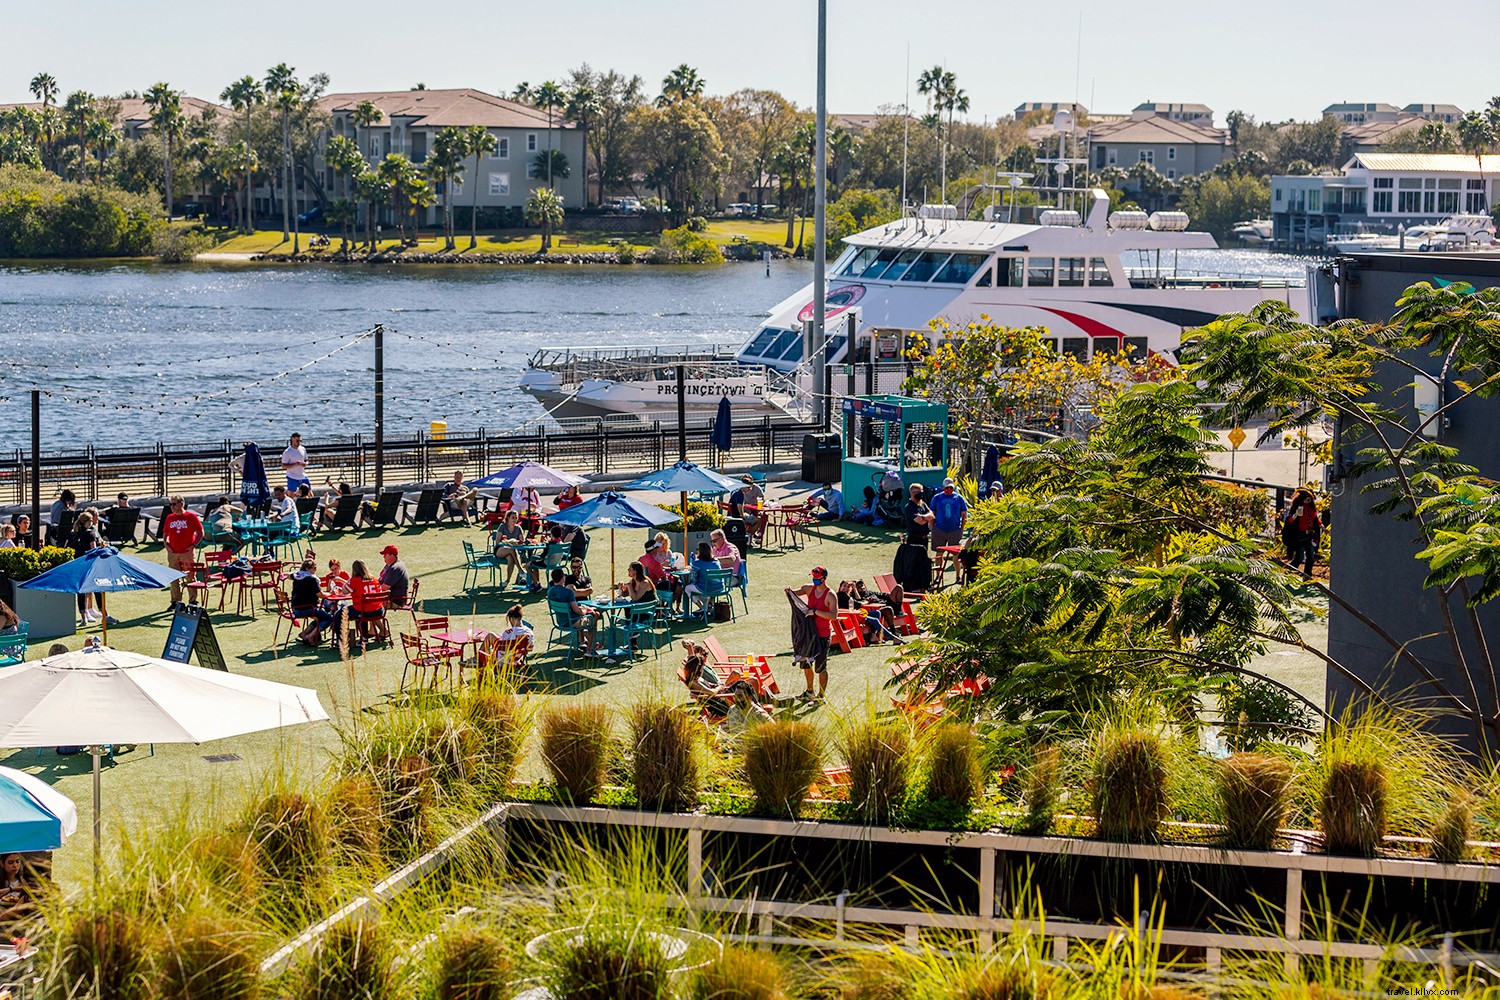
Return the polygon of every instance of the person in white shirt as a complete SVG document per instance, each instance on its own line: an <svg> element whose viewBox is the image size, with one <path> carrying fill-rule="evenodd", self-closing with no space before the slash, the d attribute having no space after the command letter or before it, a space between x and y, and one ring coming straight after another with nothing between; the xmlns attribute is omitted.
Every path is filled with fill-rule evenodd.
<svg viewBox="0 0 1500 1000"><path fill-rule="evenodd" d="M16 527L13 523L0 526L0 549L16 547Z"/></svg>
<svg viewBox="0 0 1500 1000"><path fill-rule="evenodd" d="M742 680L730 685L729 692L733 697L733 701L726 715L723 726L726 733L737 736L755 725L772 721L772 717L755 699L754 688L746 681Z"/></svg>
<svg viewBox="0 0 1500 1000"><path fill-rule="evenodd" d="M298 522L298 514L295 502L284 487L276 486L273 490L268 516L276 520Z"/></svg>
<svg viewBox="0 0 1500 1000"><path fill-rule="evenodd" d="M307 476L308 453L302 445L300 433L295 433L290 436L289 445L281 455L281 465L287 477L287 491L291 492L304 485L312 488Z"/></svg>
<svg viewBox="0 0 1500 1000"><path fill-rule="evenodd" d="M809 501L825 509L815 516L820 520L837 520L843 517L844 511L844 503L841 491L835 488L831 482L824 482L821 490L814 493L809 497Z"/></svg>
<svg viewBox="0 0 1500 1000"><path fill-rule="evenodd" d="M515 604L507 611L507 628L499 634L499 641L508 642L512 640L525 639L528 649L534 642L534 634L530 626L526 625L523 620L523 609L521 605Z"/></svg>

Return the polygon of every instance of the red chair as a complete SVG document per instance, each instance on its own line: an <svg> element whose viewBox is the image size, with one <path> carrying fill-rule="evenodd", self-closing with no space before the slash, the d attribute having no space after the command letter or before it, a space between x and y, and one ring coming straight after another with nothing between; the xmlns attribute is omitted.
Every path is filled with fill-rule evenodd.
<svg viewBox="0 0 1500 1000"><path fill-rule="evenodd" d="M353 584L351 609L354 613L358 624L363 653L372 634L386 645L391 645L391 637L387 615L389 600L389 589L372 582L355 580Z"/></svg>
<svg viewBox="0 0 1500 1000"><path fill-rule="evenodd" d="M275 560L252 562L252 573L240 580L241 600L246 599L245 591L249 590L248 599L252 617L255 617L255 598L258 593L263 608L270 610L276 593L281 585L280 579L283 563Z"/></svg>
<svg viewBox="0 0 1500 1000"><path fill-rule="evenodd" d="M398 693L403 691L409 673L415 670L419 679L425 671L431 670L431 679L430 686L436 687L438 675L444 664L444 659L430 651L420 637L402 632L400 636L405 657L403 671L398 687Z"/></svg>

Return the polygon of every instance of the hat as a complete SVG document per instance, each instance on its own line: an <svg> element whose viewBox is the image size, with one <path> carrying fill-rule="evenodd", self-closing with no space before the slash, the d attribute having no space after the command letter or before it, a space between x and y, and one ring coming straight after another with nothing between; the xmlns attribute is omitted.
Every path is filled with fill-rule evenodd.
<svg viewBox="0 0 1500 1000"><path fill-rule="evenodd" d="M740 481L747 484L754 484L754 478L748 474L744 474L740 477Z"/></svg>
<svg viewBox="0 0 1500 1000"><path fill-rule="evenodd" d="M821 566L815 566L810 570L810 575L819 576L827 578L828 574L826 569Z"/></svg>
<svg viewBox="0 0 1500 1000"><path fill-rule="evenodd" d="M956 486L954 478L949 477L944 479L942 484L943 488L947 488Z"/></svg>
<svg viewBox="0 0 1500 1000"><path fill-rule="evenodd" d="M661 544L658 540L649 540L645 546L645 551L650 552L657 550Z"/></svg>
<svg viewBox="0 0 1500 1000"><path fill-rule="evenodd" d="M384 547L381 551L381 555L399 555L399 550L395 545L391 544Z"/></svg>

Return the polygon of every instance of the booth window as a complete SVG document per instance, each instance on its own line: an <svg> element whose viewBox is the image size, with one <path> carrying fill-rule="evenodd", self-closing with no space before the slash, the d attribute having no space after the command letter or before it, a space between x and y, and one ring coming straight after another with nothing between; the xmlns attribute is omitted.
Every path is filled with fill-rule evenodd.
<svg viewBox="0 0 1500 1000"><path fill-rule="evenodd" d="M862 276L867 279L879 279L892 261L896 259L900 252L894 248L881 248L878 252L874 261L866 265L863 272L850 272L851 276Z"/></svg>

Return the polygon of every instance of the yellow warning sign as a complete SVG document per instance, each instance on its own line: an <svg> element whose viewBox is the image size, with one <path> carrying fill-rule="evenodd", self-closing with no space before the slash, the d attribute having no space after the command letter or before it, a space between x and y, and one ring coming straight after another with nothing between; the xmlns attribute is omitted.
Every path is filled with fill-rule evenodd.
<svg viewBox="0 0 1500 1000"><path fill-rule="evenodd" d="M1233 448L1237 450L1245 441L1247 436L1245 431L1240 426L1236 426L1229 431L1227 436Z"/></svg>

